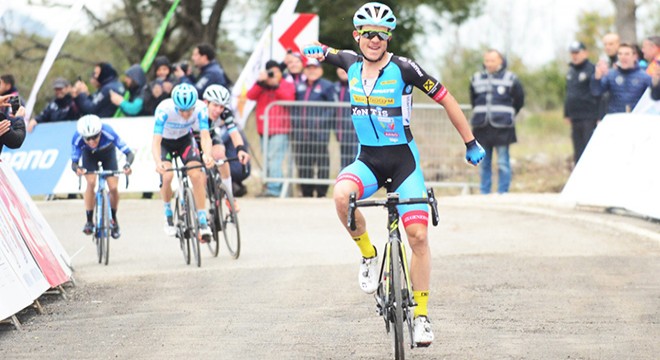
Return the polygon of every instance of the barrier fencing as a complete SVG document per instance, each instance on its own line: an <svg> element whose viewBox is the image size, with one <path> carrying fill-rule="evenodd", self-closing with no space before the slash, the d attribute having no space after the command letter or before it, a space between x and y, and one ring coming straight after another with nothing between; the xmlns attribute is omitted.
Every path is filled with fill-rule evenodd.
<svg viewBox="0 0 660 360"><path fill-rule="evenodd" d="M285 154L280 154L282 176L272 175L279 172L278 156L262 156L263 166L262 183L274 182L283 184L280 197L304 195L311 196L316 189L316 196L324 196L327 186L333 184L340 170L354 160L357 152L357 141L351 120L349 103L334 102L277 101L272 103L265 109L264 120L264 134L288 134ZM421 165L426 181L426 186L459 188L463 193L469 192L470 188L478 186L478 174L475 168L465 163L465 146L446 114L442 106L435 104L415 104L410 128L419 149ZM267 154L272 140L267 135L261 139L262 154ZM466 112L472 109L462 104L461 108ZM293 184L299 184L300 190L294 189Z"/></svg>

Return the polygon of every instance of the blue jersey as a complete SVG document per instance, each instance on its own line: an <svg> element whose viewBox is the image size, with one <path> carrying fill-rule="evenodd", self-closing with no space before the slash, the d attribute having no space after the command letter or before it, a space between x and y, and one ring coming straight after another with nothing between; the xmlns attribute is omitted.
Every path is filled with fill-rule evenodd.
<svg viewBox="0 0 660 360"><path fill-rule="evenodd" d="M115 147L125 154L129 154L131 150L123 140L118 135L113 128L106 124L102 124L101 134L97 148L92 148L86 143L81 135L76 131L72 139L72 152L71 159L74 163L78 163L84 150L93 153L105 150L111 147Z"/></svg>
<svg viewBox="0 0 660 360"><path fill-rule="evenodd" d="M413 61L404 57L386 54L392 58L380 72L379 76L373 83L369 84L369 80L362 78L363 57L350 50L338 50L330 48L325 48L326 62L339 67L347 71L350 91L351 116L360 144L370 146L387 146L405 144L412 141L412 136L409 128L412 111L412 97L413 87L417 87L438 103L448 94L446 88Z"/></svg>

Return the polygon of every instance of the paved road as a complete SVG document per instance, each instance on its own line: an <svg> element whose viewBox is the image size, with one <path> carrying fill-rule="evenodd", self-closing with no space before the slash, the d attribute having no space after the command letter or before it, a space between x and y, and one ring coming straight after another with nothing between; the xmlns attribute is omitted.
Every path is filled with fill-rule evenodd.
<svg viewBox="0 0 660 360"><path fill-rule="evenodd" d="M374 299L361 293L356 283L358 250L339 226L330 200L278 199L242 199L241 219L243 247L240 259L234 261L225 252L215 259L205 252L201 269L185 265L175 240L163 235L160 201L130 200L122 202L119 217L124 237L112 243L110 266L96 264L92 242L80 232L84 220L81 200L57 201L38 204L73 260L77 287L69 289L69 301L52 295L45 298L46 316L23 311L24 332L17 331L6 325L0 326L0 359L70 358L75 359L345 359L384 359L392 356L382 320L375 315ZM642 220L565 207L552 195L535 196L511 195L440 198L441 226L431 229L433 270L430 310L437 340L430 348L412 350L411 359L657 359L660 345L660 225ZM373 208L366 209L372 239L384 239L385 211Z"/></svg>

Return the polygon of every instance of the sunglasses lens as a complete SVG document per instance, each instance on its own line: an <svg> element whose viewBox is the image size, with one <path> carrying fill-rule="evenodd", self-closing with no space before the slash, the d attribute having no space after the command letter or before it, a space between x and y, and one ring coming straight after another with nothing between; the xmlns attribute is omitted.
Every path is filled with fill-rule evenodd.
<svg viewBox="0 0 660 360"><path fill-rule="evenodd" d="M379 31L365 31L360 33L360 34L363 38L371 40L375 37L379 37L382 40L387 40L391 37L391 33L387 32Z"/></svg>

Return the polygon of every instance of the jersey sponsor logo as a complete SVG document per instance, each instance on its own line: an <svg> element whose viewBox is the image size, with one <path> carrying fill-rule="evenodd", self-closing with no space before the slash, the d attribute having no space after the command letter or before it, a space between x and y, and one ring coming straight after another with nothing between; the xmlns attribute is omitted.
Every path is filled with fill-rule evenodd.
<svg viewBox="0 0 660 360"><path fill-rule="evenodd" d="M435 86L435 82L429 79L424 83L423 87L427 92L431 92L431 91L434 87Z"/></svg>
<svg viewBox="0 0 660 360"><path fill-rule="evenodd" d="M434 101L439 102L447 95L448 92L447 89L448 88L442 87L439 92L434 95L433 97Z"/></svg>
<svg viewBox="0 0 660 360"><path fill-rule="evenodd" d="M330 48L328 50L329 55L330 54L331 54L335 55L339 53L339 50L338 49Z"/></svg>
<svg viewBox="0 0 660 360"><path fill-rule="evenodd" d="M393 79L391 80L386 80L381 82L380 84L385 86L386 85L393 85L397 83L397 80Z"/></svg>
<svg viewBox="0 0 660 360"><path fill-rule="evenodd" d="M409 59L405 59L406 61L421 78L423 75L423 74L420 67L413 61Z"/></svg>
<svg viewBox="0 0 660 360"><path fill-rule="evenodd" d="M394 93L396 89L390 88L387 89L374 89L372 92L372 94L387 94Z"/></svg>
<svg viewBox="0 0 660 360"><path fill-rule="evenodd" d="M375 97L371 96L373 97L369 97L368 102L369 100L369 104L380 106L385 106L394 104L395 102L394 98L380 97Z"/></svg>
<svg viewBox="0 0 660 360"><path fill-rule="evenodd" d="M380 117L389 118L389 114L387 110L383 110L382 108L364 108L352 107L352 115L355 116L367 116L371 115Z"/></svg>
<svg viewBox="0 0 660 360"><path fill-rule="evenodd" d="M352 78L349 83L350 87L353 87L360 82L359 81L357 78Z"/></svg>
<svg viewBox="0 0 660 360"><path fill-rule="evenodd" d="M395 123L393 119L391 118L378 117L377 120L383 129L390 130L394 130L395 128ZM397 135L391 135L394 136L399 136Z"/></svg>

